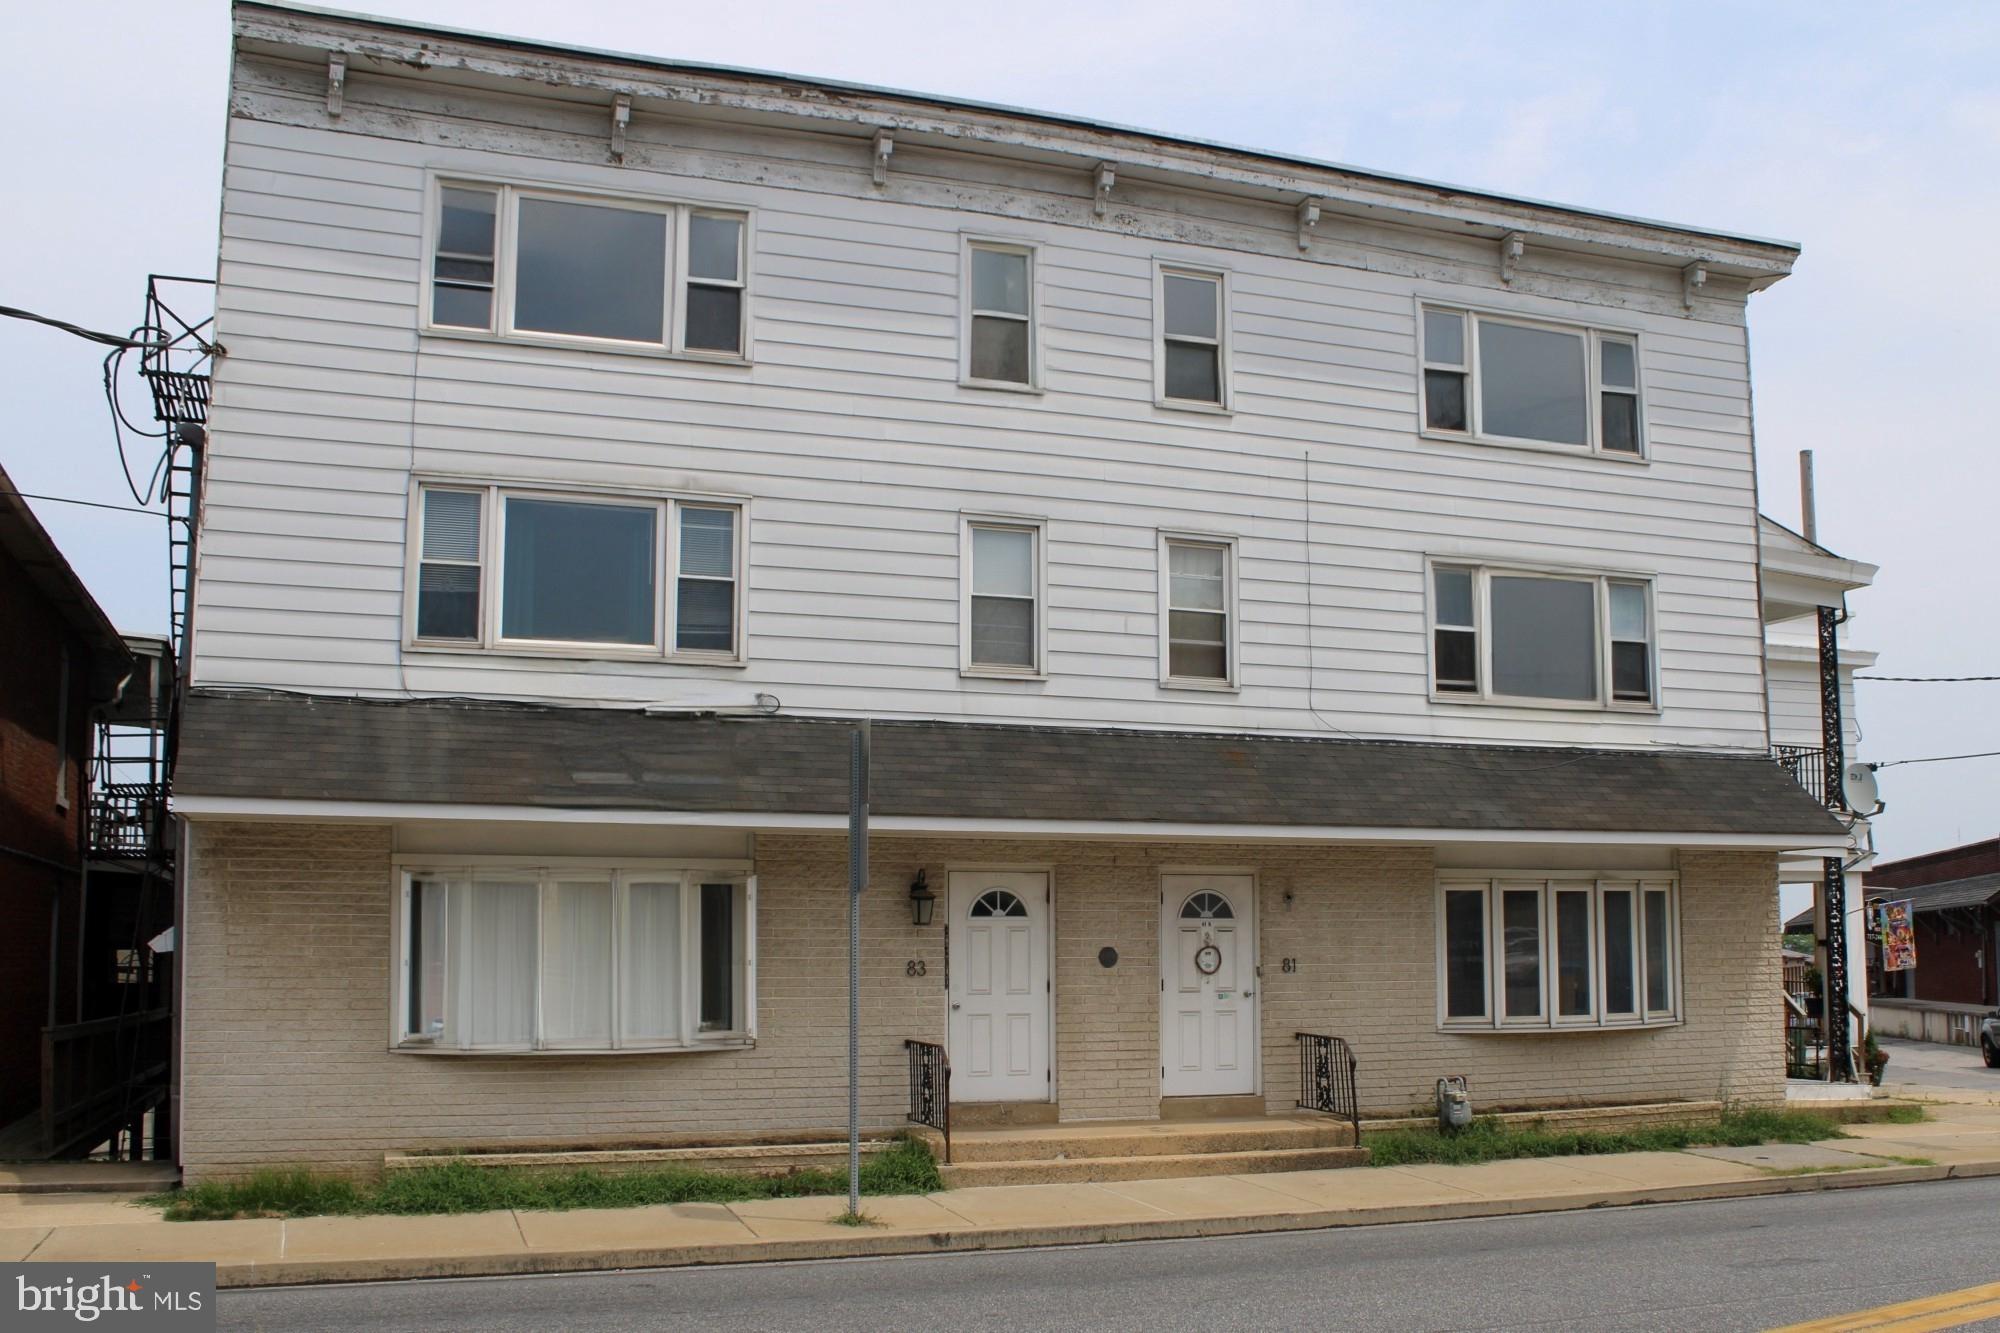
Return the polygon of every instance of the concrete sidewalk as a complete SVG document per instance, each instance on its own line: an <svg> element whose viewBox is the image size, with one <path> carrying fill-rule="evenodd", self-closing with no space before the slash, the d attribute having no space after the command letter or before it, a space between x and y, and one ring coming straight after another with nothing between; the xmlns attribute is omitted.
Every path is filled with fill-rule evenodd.
<svg viewBox="0 0 2000 1333"><path fill-rule="evenodd" d="M102 1195L0 1195L0 1261L213 1260L222 1286L552 1272L901 1254L1296 1230L1768 1194L2000 1174L2000 1105L1939 1102L1923 1124L1853 1124L1850 1138L1806 1145L1520 1160L1477 1165L1368 1168L1107 1183L972 1187L932 1195L864 1199L871 1226L835 1225L845 1199L820 1198L562 1212L513 1211L438 1217L346 1217L167 1223L152 1209Z"/></svg>

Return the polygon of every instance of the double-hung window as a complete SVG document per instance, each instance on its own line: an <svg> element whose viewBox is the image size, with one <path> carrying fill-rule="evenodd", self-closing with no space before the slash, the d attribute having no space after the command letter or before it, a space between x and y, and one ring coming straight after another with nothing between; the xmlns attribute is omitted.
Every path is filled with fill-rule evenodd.
<svg viewBox="0 0 2000 1333"><path fill-rule="evenodd" d="M1170 685L1225 687L1235 682L1234 546L1228 540L1167 534L1162 537L1162 683Z"/></svg>
<svg viewBox="0 0 2000 1333"><path fill-rule="evenodd" d="M1227 281L1221 274L1162 265L1156 272L1156 307L1158 314L1156 392L1160 401L1168 405L1222 408L1228 405L1229 354L1227 334Z"/></svg>
<svg viewBox="0 0 2000 1333"><path fill-rule="evenodd" d="M1029 246L996 242L968 241L966 248L967 281L965 291L964 361L960 371L967 384L1017 388L1035 388L1039 358L1035 310L1034 252Z"/></svg>
<svg viewBox="0 0 2000 1333"><path fill-rule="evenodd" d="M428 327L562 342L649 347L689 354L738 358L747 355L747 214L658 202L542 191L511 185L443 181L438 187L430 273Z"/></svg>
<svg viewBox="0 0 2000 1333"><path fill-rule="evenodd" d="M1651 708L1657 701L1651 584L1648 580L1620 576L1491 568L1440 562L1430 568L1431 689L1436 698L1622 708Z"/></svg>
<svg viewBox="0 0 2000 1333"><path fill-rule="evenodd" d="M1038 675L1042 672L1043 612L1043 531L1039 523L999 519L967 519L961 541L962 582L962 669L975 674Z"/></svg>
<svg viewBox="0 0 2000 1333"><path fill-rule="evenodd" d="M1446 878L1439 883L1439 1020L1445 1028L1588 1028L1672 1023L1679 1020L1678 921L1677 885L1670 879L1604 879L1582 876L1561 878Z"/></svg>
<svg viewBox="0 0 2000 1333"><path fill-rule="evenodd" d="M401 945L394 1038L400 1047L459 1051L602 1051L682 1046L754 1036L754 881L741 869L555 863L547 865L411 865L405 869L397 927Z"/></svg>
<svg viewBox="0 0 2000 1333"><path fill-rule="evenodd" d="M416 508L417 554L412 593L414 646L560 651L580 647L619 654L661 654L699 660L740 660L742 640L742 509L738 505L691 499L562 492L452 482L420 484Z"/></svg>
<svg viewBox="0 0 2000 1333"><path fill-rule="evenodd" d="M1615 457L1640 458L1645 450L1637 339L1629 333L1536 321L1447 307L1423 306L1420 319L1423 428L1426 433L1462 435L1480 440L1565 446Z"/></svg>

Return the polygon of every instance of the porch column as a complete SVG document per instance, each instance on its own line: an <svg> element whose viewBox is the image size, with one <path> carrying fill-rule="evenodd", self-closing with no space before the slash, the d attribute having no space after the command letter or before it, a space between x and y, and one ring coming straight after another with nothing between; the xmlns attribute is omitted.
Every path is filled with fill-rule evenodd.
<svg viewBox="0 0 2000 1333"><path fill-rule="evenodd" d="M1823 891L1828 1074L1835 1081L1852 1081L1854 1077L1848 1014L1849 990L1845 872L1843 858L1835 856L1823 860ZM1817 608L1818 650L1822 704L1823 789L1825 806L1836 813L1845 809L1844 774L1844 737L1839 671L1837 630L1844 614L1835 607L1822 605Z"/></svg>

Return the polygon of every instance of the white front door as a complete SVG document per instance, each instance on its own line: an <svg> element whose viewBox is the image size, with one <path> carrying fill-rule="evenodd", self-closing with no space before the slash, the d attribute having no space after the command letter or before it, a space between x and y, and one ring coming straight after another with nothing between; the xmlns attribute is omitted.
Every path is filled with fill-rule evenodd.
<svg viewBox="0 0 2000 1333"><path fill-rule="evenodd" d="M1049 964L1049 886L1047 874L1028 872L952 872L949 891L949 1054L951 1065L951 1099L956 1102L1044 1101L1052 1094Z"/></svg>
<svg viewBox="0 0 2000 1333"><path fill-rule="evenodd" d="M1162 877L1162 1096L1247 1094L1257 1091L1257 1046L1258 1026L1254 879L1246 875L1167 875Z"/></svg>

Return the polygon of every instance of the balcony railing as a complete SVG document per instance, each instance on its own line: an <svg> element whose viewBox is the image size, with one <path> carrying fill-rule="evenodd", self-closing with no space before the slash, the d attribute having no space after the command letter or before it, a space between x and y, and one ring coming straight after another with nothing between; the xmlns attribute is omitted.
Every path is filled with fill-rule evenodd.
<svg viewBox="0 0 2000 1333"><path fill-rule="evenodd" d="M1825 804L1825 751L1818 747L1773 745L1772 756L1814 800Z"/></svg>
<svg viewBox="0 0 2000 1333"><path fill-rule="evenodd" d="M158 783L108 783L97 786L93 791L91 805L90 851L93 857L109 859L144 860L159 847L159 837L164 828L165 787Z"/></svg>

